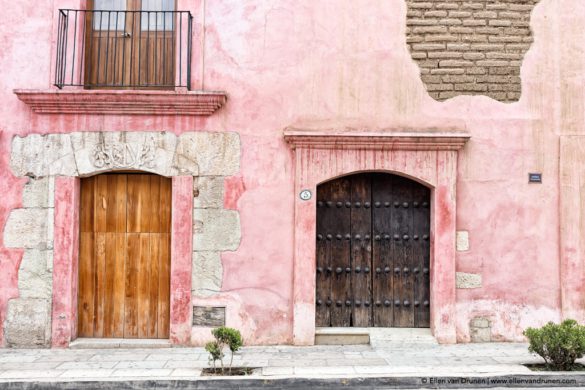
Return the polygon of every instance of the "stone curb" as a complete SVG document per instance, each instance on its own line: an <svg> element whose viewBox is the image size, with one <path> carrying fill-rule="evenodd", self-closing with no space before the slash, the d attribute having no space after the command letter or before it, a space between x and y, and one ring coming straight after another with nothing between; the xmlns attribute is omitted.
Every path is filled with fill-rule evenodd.
<svg viewBox="0 0 585 390"><path fill-rule="evenodd" d="M452 389L497 387L502 388L510 388L529 387L533 388L560 387L574 388L579 387L585 387L585 374L554 374L552 375L520 375L498 376L452 376L430 377L419 376L389 377L326 378L274 378L268 379L252 378L248 379L236 378L218 378L183 380L120 380L88 381L69 381L25 382L21 381L0 383L0 390L14 390L18 389L29 390L101 390L114 388L123 390L160 389L194 389L198 390L225 389L309 389L313 390L326 389L393 389L397 388L410 389Z"/></svg>

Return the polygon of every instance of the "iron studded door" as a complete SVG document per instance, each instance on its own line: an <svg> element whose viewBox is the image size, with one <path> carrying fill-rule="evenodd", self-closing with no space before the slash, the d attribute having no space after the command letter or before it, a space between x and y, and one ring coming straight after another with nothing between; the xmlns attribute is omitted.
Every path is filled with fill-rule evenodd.
<svg viewBox="0 0 585 390"><path fill-rule="evenodd" d="M320 185L317 192L317 258L316 325L323 327L331 326L340 327L428 327L430 322L429 286L430 224L430 191L424 186L405 178L388 174L368 173L344 177Z"/></svg>

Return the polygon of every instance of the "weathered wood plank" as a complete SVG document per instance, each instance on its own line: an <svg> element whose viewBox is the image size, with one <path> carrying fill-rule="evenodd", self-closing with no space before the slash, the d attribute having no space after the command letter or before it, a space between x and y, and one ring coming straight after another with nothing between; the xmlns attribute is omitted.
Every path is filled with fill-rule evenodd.
<svg viewBox="0 0 585 390"><path fill-rule="evenodd" d="M99 338L104 337L104 333L106 304L106 235L108 233L100 232L95 233L95 266L94 273L95 277L94 292L94 337Z"/></svg>
<svg viewBox="0 0 585 390"><path fill-rule="evenodd" d="M94 176L89 178L83 179L82 178L80 188L80 232L95 232L95 227L94 217L95 213L95 203L94 198L96 181Z"/></svg>
<svg viewBox="0 0 585 390"><path fill-rule="evenodd" d="M160 192L161 188L161 181L162 177L153 175L149 177L150 182L148 190L149 194L147 201L148 202L147 211L145 211L151 215L149 216L157 216L153 218L152 217L147 220L148 226L148 232L155 233L161 233L161 226L163 223L163 218L161 218L161 214L160 210L161 206L161 196Z"/></svg>
<svg viewBox="0 0 585 390"><path fill-rule="evenodd" d="M141 249L139 233L128 233L126 237L127 239L125 274L125 300L124 333L125 338L138 338L138 282L140 254Z"/></svg>
<svg viewBox="0 0 585 390"><path fill-rule="evenodd" d="M377 327L393 327L393 320L394 302L393 289L395 254L395 232L392 225L393 217L395 212L394 199L392 191L392 176L379 174L372 176L372 200L374 204L372 211L374 241L373 246L373 259L372 263L374 318L373 325Z"/></svg>
<svg viewBox="0 0 585 390"><path fill-rule="evenodd" d="M94 232L80 232L80 239L79 262L79 270L78 289L79 293L78 302L78 333L80 337L94 337L94 295L95 287L94 264L95 251L94 242Z"/></svg>
<svg viewBox="0 0 585 390"><path fill-rule="evenodd" d="M430 190L421 185L413 186L413 199L418 205L413 211L414 224L413 259L414 295L415 327L430 327L430 271Z"/></svg>
<svg viewBox="0 0 585 390"><path fill-rule="evenodd" d="M170 334L170 287L171 245L171 237L170 233L164 233L159 235L160 240L159 247L159 272L158 295L158 338L168 338ZM170 192L170 187L168 189Z"/></svg>
<svg viewBox="0 0 585 390"><path fill-rule="evenodd" d="M149 233L140 233L138 238L139 242L139 253L136 253L138 265L137 280L138 284L137 293L137 308L138 338L148 338L149 334L148 329L149 325L153 319L151 319L149 310L150 306L149 299L150 301L150 269L151 257L150 248L151 238Z"/></svg>
<svg viewBox="0 0 585 390"><path fill-rule="evenodd" d="M136 233L141 232L141 211L142 207L141 180L142 175L130 174L127 179L127 233Z"/></svg>
<svg viewBox="0 0 585 390"><path fill-rule="evenodd" d="M125 274L126 252L126 233L117 233L112 235L115 242L112 246L114 251L115 261L112 262L113 266L108 276L112 279L113 291L111 298L113 300L112 309L112 337L120 338L124 336L125 284Z"/></svg>
<svg viewBox="0 0 585 390"><path fill-rule="evenodd" d="M330 262L331 241L326 239L328 232L328 228L331 224L330 220L333 214L327 212L326 203L331 198L331 187L328 185L320 185L317 191L317 237L316 248L317 252L316 295L316 325L320 327L326 327L331 326L330 308L332 304L331 295L331 280L332 276L331 269L332 266Z"/></svg>
<svg viewBox="0 0 585 390"><path fill-rule="evenodd" d="M160 201L159 199L160 206L159 210L160 230L158 230L162 233L171 233L172 209L172 180L169 178L160 177Z"/></svg>
<svg viewBox="0 0 585 390"><path fill-rule="evenodd" d="M213 307L193 306L193 326L212 327L216 327L225 326L225 307Z"/></svg>
<svg viewBox="0 0 585 390"><path fill-rule="evenodd" d="M147 310L148 312L147 335L148 338L157 338L158 334L158 308L159 282L160 276L159 261L161 249L160 246L160 234L156 233L149 233L149 239L150 251L148 261L148 306Z"/></svg>
<svg viewBox="0 0 585 390"><path fill-rule="evenodd" d="M372 263L372 206L371 175L357 175L351 178L351 201L355 205L351 209L351 256L352 270L351 274L352 280L352 290L353 318L352 325L358 327L368 327L372 326L372 309L371 305L372 289L372 275L371 271ZM361 204L361 207L354 207L357 203Z"/></svg>
<svg viewBox="0 0 585 390"><path fill-rule="evenodd" d="M351 200L351 181L347 178L342 178L331 182L331 198L326 204L327 212L335 215L326 237L331 243L331 258L330 263L332 267L331 288L333 305L331 307L331 325L341 327L351 326L352 307L351 282L351 268L352 270L350 247L350 241L343 238L351 232L350 219L351 213L350 208L345 207L345 203Z"/></svg>
<svg viewBox="0 0 585 390"><path fill-rule="evenodd" d="M396 204L393 222L394 227L399 239L395 241L395 254L397 261L394 266L400 271L394 274L394 284L395 282L394 295L395 304L394 311L394 327L412 327L414 324L414 313L412 309L412 305L404 305L411 303L413 298L412 268L412 248L410 238L412 234L412 226L411 199L412 195L411 182L404 178L397 176L393 178L393 193Z"/></svg>
<svg viewBox="0 0 585 390"><path fill-rule="evenodd" d="M107 220L108 198L108 175L98 175L96 178L96 183L94 199L94 216L95 222L94 231L102 233L107 232Z"/></svg>

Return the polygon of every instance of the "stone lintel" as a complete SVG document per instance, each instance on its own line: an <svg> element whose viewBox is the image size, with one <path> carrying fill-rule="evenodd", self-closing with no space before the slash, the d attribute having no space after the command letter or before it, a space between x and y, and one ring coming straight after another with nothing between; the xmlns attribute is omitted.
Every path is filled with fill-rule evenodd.
<svg viewBox="0 0 585 390"><path fill-rule="evenodd" d="M12 170L16 176L37 178L49 176L62 176L81 177L119 170L138 170L157 174L168 177L177 176L231 176L239 172L241 151L239 134L231 132L187 132L177 136L171 132L150 131L134 132L77 132L61 134L32 134L25 137L13 137L10 162Z"/></svg>

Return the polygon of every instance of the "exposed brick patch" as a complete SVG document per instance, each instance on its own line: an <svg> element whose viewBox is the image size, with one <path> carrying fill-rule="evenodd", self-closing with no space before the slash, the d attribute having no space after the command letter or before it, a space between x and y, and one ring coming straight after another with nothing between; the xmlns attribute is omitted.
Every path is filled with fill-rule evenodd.
<svg viewBox="0 0 585 390"><path fill-rule="evenodd" d="M524 56L533 41L530 28L530 13L539 0L406 0L408 6L407 17L407 43L413 59L417 62L421 70L421 77L430 95L440 102L459 95L485 95L502 102L513 102L519 100L521 92L520 67Z"/></svg>

